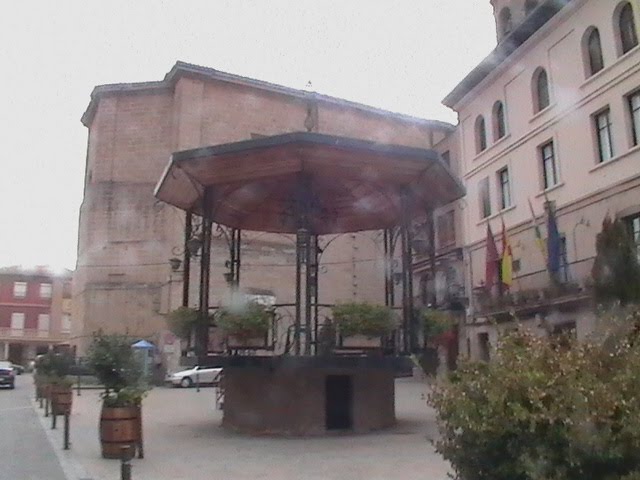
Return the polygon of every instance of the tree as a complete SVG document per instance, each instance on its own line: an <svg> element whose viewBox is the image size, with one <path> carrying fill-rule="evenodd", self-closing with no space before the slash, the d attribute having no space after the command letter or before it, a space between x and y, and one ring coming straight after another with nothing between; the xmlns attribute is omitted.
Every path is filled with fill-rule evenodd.
<svg viewBox="0 0 640 480"><path fill-rule="evenodd" d="M592 270L596 297L598 301L606 303L617 301L623 304L640 301L640 265L638 261L636 249L631 235L625 223L620 219L612 219L608 216L603 220L602 231L596 236L596 256Z"/></svg>

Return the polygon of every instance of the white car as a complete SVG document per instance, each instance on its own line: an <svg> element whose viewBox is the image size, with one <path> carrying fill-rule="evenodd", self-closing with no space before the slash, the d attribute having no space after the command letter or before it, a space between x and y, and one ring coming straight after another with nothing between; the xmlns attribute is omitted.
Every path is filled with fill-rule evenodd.
<svg viewBox="0 0 640 480"><path fill-rule="evenodd" d="M196 385L196 383L205 384L216 384L220 379L222 371L222 367L211 367L195 366L195 367L168 375L166 378L166 382L172 384L173 386L187 388Z"/></svg>

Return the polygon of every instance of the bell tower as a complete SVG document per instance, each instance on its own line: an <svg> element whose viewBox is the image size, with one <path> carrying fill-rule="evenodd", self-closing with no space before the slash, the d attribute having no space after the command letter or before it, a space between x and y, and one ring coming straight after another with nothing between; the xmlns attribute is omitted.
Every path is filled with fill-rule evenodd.
<svg viewBox="0 0 640 480"><path fill-rule="evenodd" d="M494 17L496 25L497 40L499 44L505 38L529 15L543 2L540 0L490 0L493 7Z"/></svg>

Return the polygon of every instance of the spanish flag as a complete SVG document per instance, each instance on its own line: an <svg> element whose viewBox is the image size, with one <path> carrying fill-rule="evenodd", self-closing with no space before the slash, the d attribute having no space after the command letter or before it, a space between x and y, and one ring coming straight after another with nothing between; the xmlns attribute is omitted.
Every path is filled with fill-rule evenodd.
<svg viewBox="0 0 640 480"><path fill-rule="evenodd" d="M504 222L502 220L502 250L500 274L501 281L504 288L509 289L513 280L513 258L511 246L508 239Z"/></svg>

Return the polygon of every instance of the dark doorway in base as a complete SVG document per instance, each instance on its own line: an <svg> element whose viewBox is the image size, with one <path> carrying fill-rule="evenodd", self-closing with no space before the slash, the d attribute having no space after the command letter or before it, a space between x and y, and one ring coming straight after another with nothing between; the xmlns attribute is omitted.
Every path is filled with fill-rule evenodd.
<svg viewBox="0 0 640 480"><path fill-rule="evenodd" d="M325 408L326 430L349 430L353 428L353 408L352 404L353 392L352 377L347 375L330 375L326 377L325 386Z"/></svg>

